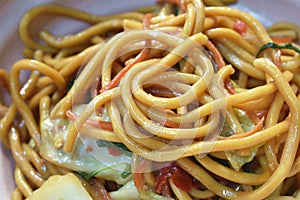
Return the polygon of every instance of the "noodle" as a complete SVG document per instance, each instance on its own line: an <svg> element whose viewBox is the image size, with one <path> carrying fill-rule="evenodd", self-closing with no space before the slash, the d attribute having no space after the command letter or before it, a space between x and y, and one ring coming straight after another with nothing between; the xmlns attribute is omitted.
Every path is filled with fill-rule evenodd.
<svg viewBox="0 0 300 200"><path fill-rule="evenodd" d="M300 27L289 22L279 22L266 28L255 18L249 14L226 6L236 2L231 0L161 0L156 5L110 16L98 16L71 8L54 5L44 5L29 10L20 21L19 33L24 45L24 59L17 61L11 68L10 73L0 69L0 83L11 99L10 104L0 103L0 136L2 144L11 151L16 164L14 172L16 187L10 199L38 198L39 192L43 193L43 186L49 186L49 181L72 174L83 188L71 192L88 194L92 199L293 199L299 198L300 184L299 136L300 116L299 88L300 84L300 49L299 45ZM58 15L90 23L89 27L73 34L57 36L43 30L39 32L39 39L35 38L29 27L33 24L33 20L44 14ZM24 84L20 79L20 73L24 70L31 72ZM69 193L56 188L53 193Z"/></svg>

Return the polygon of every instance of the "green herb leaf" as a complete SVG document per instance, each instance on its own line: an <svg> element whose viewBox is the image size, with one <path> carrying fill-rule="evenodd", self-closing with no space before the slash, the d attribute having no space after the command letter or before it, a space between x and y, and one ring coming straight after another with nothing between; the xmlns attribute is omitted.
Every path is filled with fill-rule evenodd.
<svg viewBox="0 0 300 200"><path fill-rule="evenodd" d="M300 54L300 50L299 48L295 46L290 43L284 45L280 45L270 42L266 44L261 47L256 56L257 58L260 54L260 53L269 48L278 49L288 49L293 50Z"/></svg>

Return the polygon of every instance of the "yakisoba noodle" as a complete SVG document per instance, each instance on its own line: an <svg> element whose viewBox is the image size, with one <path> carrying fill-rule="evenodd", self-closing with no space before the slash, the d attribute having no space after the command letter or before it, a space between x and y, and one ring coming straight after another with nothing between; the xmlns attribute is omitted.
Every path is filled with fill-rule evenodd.
<svg viewBox="0 0 300 200"><path fill-rule="evenodd" d="M24 53L25 59L16 62L9 73L0 69L1 83L11 97L11 104L0 106L1 140L4 146L10 149L16 163L14 174L16 186L11 199L23 199L29 197L54 175L74 174L93 199L126 199L130 198L155 199L286 199L299 198L299 181L300 161L298 157L300 104L299 99L300 74L299 70L300 60L298 43L300 28L296 25L286 22L277 23L266 29L250 14L224 6L232 1L163 1L156 6L110 16L98 16L69 8L52 5L45 5L31 9L24 16L19 25L20 34L25 46ZM30 31L31 22L43 13L62 15L87 22L92 26L73 35L55 36L46 31L40 31L41 43ZM21 70L30 70L31 74L25 83L19 83Z"/></svg>

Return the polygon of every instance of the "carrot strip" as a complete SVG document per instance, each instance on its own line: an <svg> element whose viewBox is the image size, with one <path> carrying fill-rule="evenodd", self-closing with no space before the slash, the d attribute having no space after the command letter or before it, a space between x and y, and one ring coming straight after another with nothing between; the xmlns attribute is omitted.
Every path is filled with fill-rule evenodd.
<svg viewBox="0 0 300 200"><path fill-rule="evenodd" d="M107 86L103 87L100 91L100 93L104 93L103 92L113 88L117 85L131 67L135 65L135 64L144 60L147 58L149 51L149 47L151 43L151 40L146 40L146 42L145 46L141 52L126 66L115 76ZM145 29L149 29L150 27L150 23L152 16L153 15L149 13L144 16L143 23Z"/></svg>
<svg viewBox="0 0 300 200"><path fill-rule="evenodd" d="M143 187L144 183L144 178L143 174L145 170L150 163L149 164L149 160L148 160L141 158L140 162L136 163L136 167L132 170L134 170L133 175L133 179L135 187L138 189L139 192Z"/></svg>
<svg viewBox="0 0 300 200"><path fill-rule="evenodd" d="M165 121L163 125L166 127L171 128L180 128L180 124L176 123L177 122Z"/></svg>
<svg viewBox="0 0 300 200"><path fill-rule="evenodd" d="M232 83L230 78L228 78L224 81L224 85L227 90L230 94L236 94L236 92L233 84Z"/></svg>
<svg viewBox="0 0 300 200"><path fill-rule="evenodd" d="M207 43L205 45L213 54L217 63L218 66L218 70L219 69L225 66L225 62L220 52L219 51L211 41L207 41Z"/></svg>
<svg viewBox="0 0 300 200"><path fill-rule="evenodd" d="M234 135L227 137L221 137L221 139L234 139L243 138L251 135L261 130L262 130L264 121L264 117L260 119L260 120L253 129L247 132L242 133Z"/></svg>
<svg viewBox="0 0 300 200"><path fill-rule="evenodd" d="M120 81L131 67L135 65L135 64L144 60L147 56L149 50L147 49L143 49L132 61L119 72L107 86L103 87L100 91L100 93L102 93L115 87Z"/></svg>
<svg viewBox="0 0 300 200"><path fill-rule="evenodd" d="M246 110L245 111L248 116L254 123L254 124L258 124L261 120L257 115L255 112Z"/></svg>
<svg viewBox="0 0 300 200"><path fill-rule="evenodd" d="M217 64L218 68L219 69L220 69L226 65L224 60L220 52L219 51L211 41L208 41L205 45L213 54ZM231 94L235 94L236 92L230 78L227 78L224 82L225 87L228 91Z"/></svg>
<svg viewBox="0 0 300 200"><path fill-rule="evenodd" d="M134 173L133 176L134 184L137 189L140 190L142 189L144 182L143 173Z"/></svg>
<svg viewBox="0 0 300 200"><path fill-rule="evenodd" d="M266 117L267 114L269 110L268 109L264 109L264 110L255 111L255 115L259 118Z"/></svg>
<svg viewBox="0 0 300 200"><path fill-rule="evenodd" d="M289 36L280 36L282 37L276 36L278 37L274 36L271 36L272 41L275 43L292 43L293 41L293 37Z"/></svg>
<svg viewBox="0 0 300 200"><path fill-rule="evenodd" d="M104 129L104 130L113 131L112 123L110 122L101 121L92 119L88 119L86 122L86 124L95 128ZM69 109L66 113L66 116L73 121L75 121L77 119L77 115L70 110Z"/></svg>

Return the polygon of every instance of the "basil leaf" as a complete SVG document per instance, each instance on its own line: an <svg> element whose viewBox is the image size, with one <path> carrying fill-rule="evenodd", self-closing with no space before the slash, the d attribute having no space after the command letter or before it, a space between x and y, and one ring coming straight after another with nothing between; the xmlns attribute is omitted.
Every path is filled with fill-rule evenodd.
<svg viewBox="0 0 300 200"><path fill-rule="evenodd" d="M269 48L278 49L288 49L293 50L300 54L300 50L299 48L295 46L290 43L282 45L279 45L272 42L270 42L266 44L261 47L256 56L257 57L265 50Z"/></svg>

